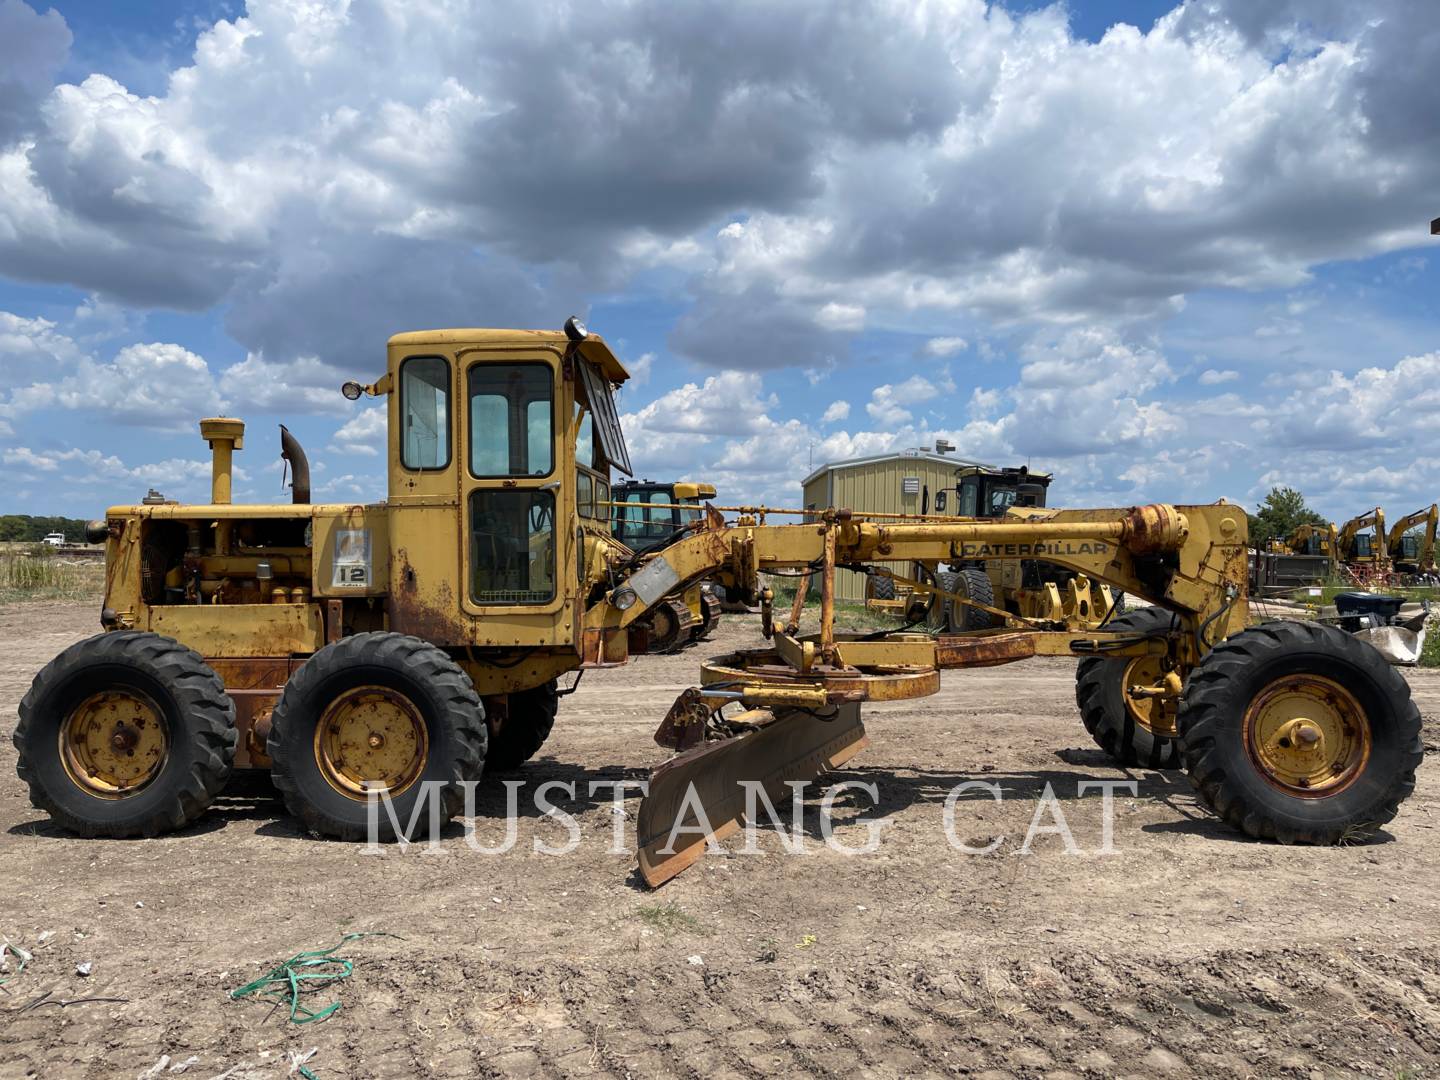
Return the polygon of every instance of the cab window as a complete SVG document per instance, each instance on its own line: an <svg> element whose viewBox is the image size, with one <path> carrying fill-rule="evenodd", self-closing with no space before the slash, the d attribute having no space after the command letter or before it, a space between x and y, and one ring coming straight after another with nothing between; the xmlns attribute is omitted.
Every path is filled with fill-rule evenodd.
<svg viewBox="0 0 1440 1080"><path fill-rule="evenodd" d="M450 462L450 382L448 362L440 356L407 357L401 364L399 375L399 404L402 432L401 462L405 468L418 470L444 469Z"/></svg>
<svg viewBox="0 0 1440 1080"><path fill-rule="evenodd" d="M1012 488L1003 487L992 489L989 495L989 501L988 516L993 517L1003 516L1009 508L1016 503L1016 491Z"/></svg>
<svg viewBox="0 0 1440 1080"><path fill-rule="evenodd" d="M554 494L544 490L475 490L470 497L472 597L477 605L513 605L544 604L555 598L555 567Z"/></svg>
<svg viewBox="0 0 1440 1080"><path fill-rule="evenodd" d="M652 505L647 511L647 523L645 534L648 538L657 539L668 538L674 531L674 515L670 507L672 496L664 490L651 492L648 499Z"/></svg>
<svg viewBox="0 0 1440 1080"><path fill-rule="evenodd" d="M553 470L553 383L551 367L538 363L481 363L469 368L468 383L470 430L470 470L475 477L544 477Z"/></svg>
<svg viewBox="0 0 1440 1080"><path fill-rule="evenodd" d="M964 478L959 486L956 512L960 517L978 517L978 481L974 476Z"/></svg>
<svg viewBox="0 0 1440 1080"><path fill-rule="evenodd" d="M577 464L589 468L595 468L595 459L594 444L595 440L592 414L586 411L583 415L578 426L575 450Z"/></svg>

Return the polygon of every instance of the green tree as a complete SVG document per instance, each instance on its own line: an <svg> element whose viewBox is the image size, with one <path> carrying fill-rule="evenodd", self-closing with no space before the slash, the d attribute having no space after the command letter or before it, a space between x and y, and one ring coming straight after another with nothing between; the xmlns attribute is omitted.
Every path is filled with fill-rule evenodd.
<svg viewBox="0 0 1440 1080"><path fill-rule="evenodd" d="M1321 524L1326 521L1321 515L1309 508L1300 492L1291 488L1278 486L1273 488L1259 505L1256 512L1248 515L1251 546L1260 547L1268 540L1275 538L1285 539L1302 524Z"/></svg>

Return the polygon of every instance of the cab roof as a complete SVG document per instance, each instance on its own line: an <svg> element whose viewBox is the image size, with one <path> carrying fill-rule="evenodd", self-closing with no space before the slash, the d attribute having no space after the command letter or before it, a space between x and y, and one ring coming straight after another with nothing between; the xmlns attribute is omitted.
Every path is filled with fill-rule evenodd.
<svg viewBox="0 0 1440 1080"><path fill-rule="evenodd" d="M484 345L512 343L523 346L549 346L563 351L571 345L563 330L527 330L484 328L453 328L405 332L390 336L388 344L392 347ZM620 384L628 380L628 372L600 335L591 334L578 344L578 349L584 357L597 365L612 383Z"/></svg>

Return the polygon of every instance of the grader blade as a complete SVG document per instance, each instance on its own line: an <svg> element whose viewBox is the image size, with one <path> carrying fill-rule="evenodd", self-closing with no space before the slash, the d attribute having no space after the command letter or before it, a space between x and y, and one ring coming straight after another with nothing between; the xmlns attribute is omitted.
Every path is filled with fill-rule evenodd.
<svg viewBox="0 0 1440 1080"><path fill-rule="evenodd" d="M705 744L681 754L655 769L651 776L648 795L642 800L638 815L639 866L645 883L655 888L684 870L701 856L712 839L718 841L736 832L743 822L747 802L745 782L757 783L777 809L790 795L787 781L806 781L845 764L868 745L858 701L835 705L833 714L785 709L775 711L774 720L742 736Z"/></svg>

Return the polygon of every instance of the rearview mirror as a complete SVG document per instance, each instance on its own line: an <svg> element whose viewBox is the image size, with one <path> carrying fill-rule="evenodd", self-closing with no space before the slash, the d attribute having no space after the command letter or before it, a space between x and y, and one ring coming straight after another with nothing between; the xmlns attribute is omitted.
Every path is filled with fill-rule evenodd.
<svg viewBox="0 0 1440 1080"><path fill-rule="evenodd" d="M934 509L938 512L944 512L947 502L947 495L946 491L942 490L935 493L934 504Z"/></svg>

